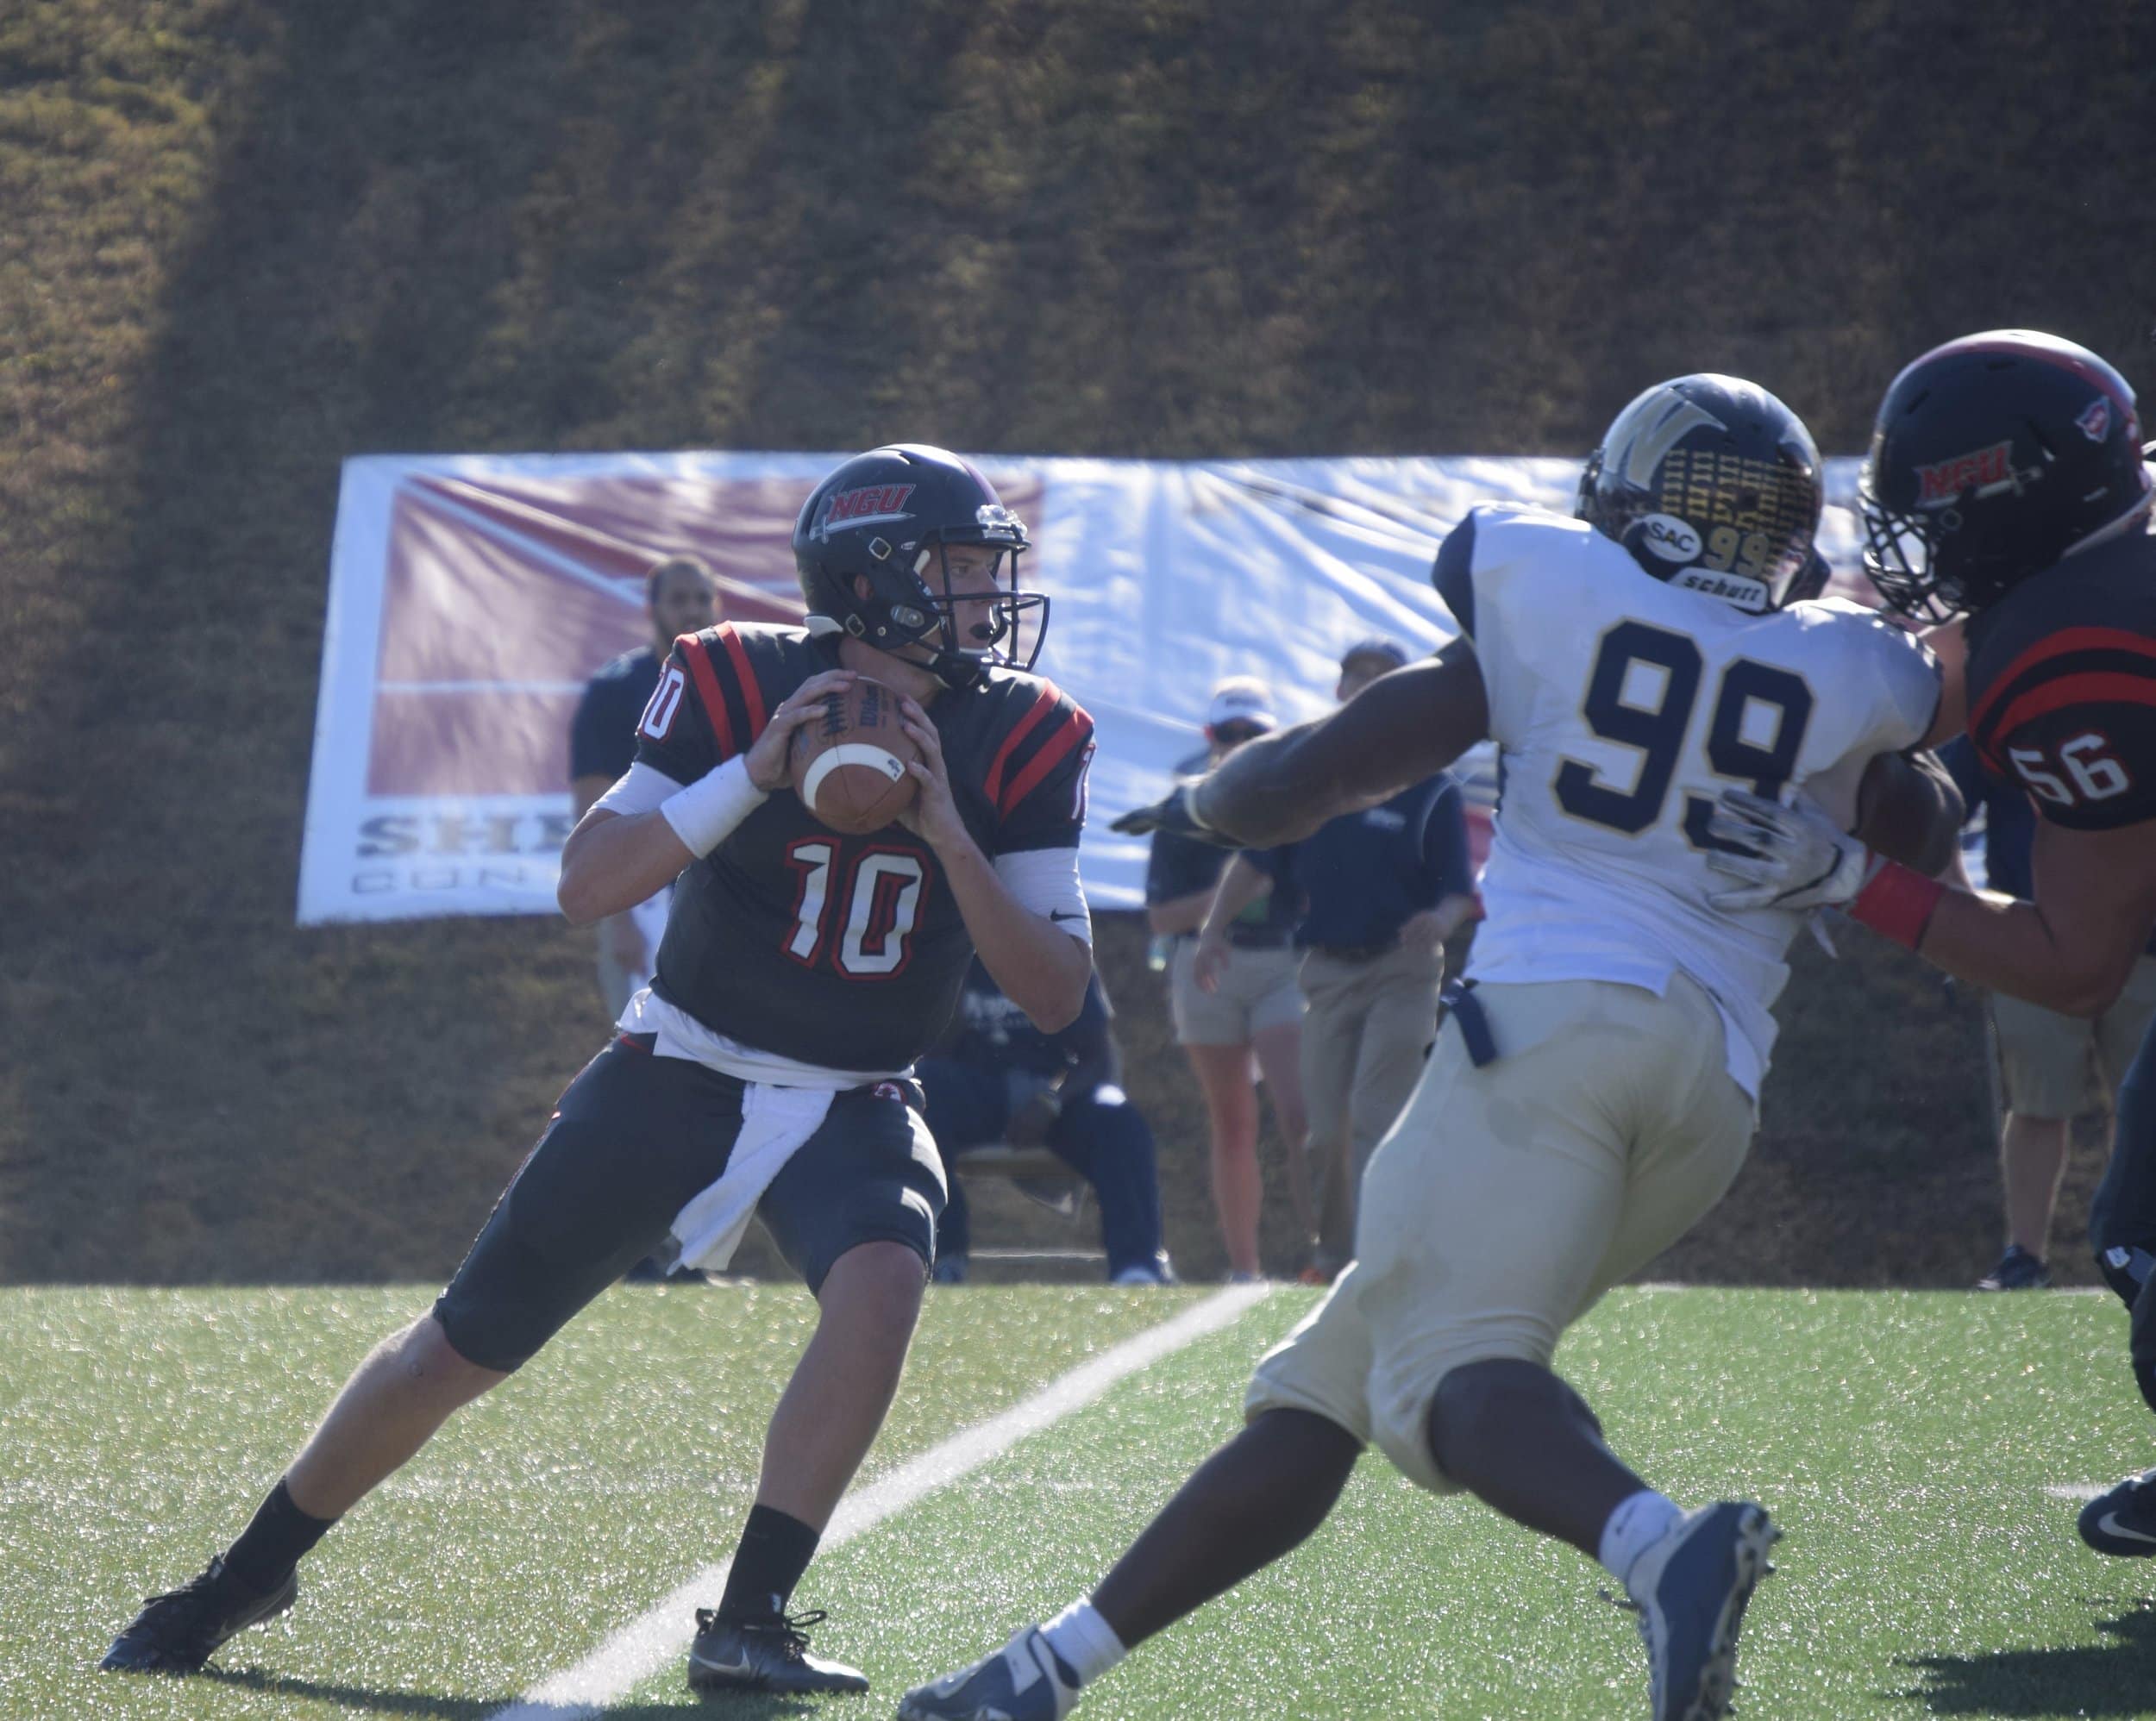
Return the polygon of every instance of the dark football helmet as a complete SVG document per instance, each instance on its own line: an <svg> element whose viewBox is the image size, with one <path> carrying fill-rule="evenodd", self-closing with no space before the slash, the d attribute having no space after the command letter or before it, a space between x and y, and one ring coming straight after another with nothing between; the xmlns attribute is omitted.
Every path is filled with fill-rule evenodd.
<svg viewBox="0 0 2156 1721"><path fill-rule="evenodd" d="M885 652L919 644L931 654L924 664L950 687L969 685L987 664L1029 670L1037 657L1049 616L1046 595L1019 591L1017 565L1029 541L1024 522L1003 504L987 479L968 462L944 450L923 445L891 445L848 459L822 481L806 500L793 530L793 547L811 632L845 632ZM951 545L983 545L995 550L999 589L989 621L960 637L957 606L978 601L977 593L953 592L946 550ZM1019 650L1030 619L1030 649Z"/></svg>
<svg viewBox="0 0 2156 1721"><path fill-rule="evenodd" d="M1888 606L1921 622L1939 622L1985 607L2018 581L2053 565L2073 548L2148 507L2152 491L2132 390L2116 371L2094 353L2056 336L2024 330L1998 330L1968 336L1937 347L1904 368L1882 401L1858 485L1858 503L1866 527L1865 570Z"/></svg>
<svg viewBox="0 0 2156 1721"><path fill-rule="evenodd" d="M1789 408L1755 384L1729 376L1704 373L1677 378L1647 389L1619 413L1582 472L1576 515L1627 549L1645 572L1670 584L1708 592L1751 612L1778 608L1808 565L1823 503L1820 457L1810 434Z"/></svg>

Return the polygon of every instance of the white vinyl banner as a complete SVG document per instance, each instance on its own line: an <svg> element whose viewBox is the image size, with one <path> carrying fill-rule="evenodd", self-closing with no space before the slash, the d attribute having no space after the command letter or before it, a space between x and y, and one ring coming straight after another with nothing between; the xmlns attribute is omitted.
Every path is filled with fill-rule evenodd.
<svg viewBox="0 0 2156 1721"><path fill-rule="evenodd" d="M715 571L722 614L736 621L792 621L801 613L790 552L791 523L809 491L840 456L784 453L354 458L343 466L298 894L299 922L552 911L559 851L570 825L567 730L587 678L612 656L647 641L643 574L662 555L693 554ZM1097 909L1140 906L1147 843L1108 831L1112 817L1165 792L1176 765L1196 751L1210 688L1228 675L1257 675L1271 684L1283 722L1316 715L1329 706L1342 648L1381 635L1421 655L1453 632L1426 577L1439 539L1474 503L1502 499L1570 510L1579 466L1564 460L1463 457L1168 463L975 456L1032 533L1022 578L1053 600L1038 669L1091 711L1098 728L1082 879ZM1854 566L1854 521L1836 505L1821 529L1821 548L1840 570ZM1829 498L1846 504L1856 463L1830 462ZM1470 799L1485 817L1495 776L1470 767Z"/></svg>

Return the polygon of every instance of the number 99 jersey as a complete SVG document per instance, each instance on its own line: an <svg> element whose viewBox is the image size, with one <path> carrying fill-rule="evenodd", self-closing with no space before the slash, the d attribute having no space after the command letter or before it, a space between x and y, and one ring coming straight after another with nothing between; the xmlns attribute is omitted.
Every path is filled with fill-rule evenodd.
<svg viewBox="0 0 2156 1721"><path fill-rule="evenodd" d="M1992 772L2024 785L2044 818L2068 829L2107 829L2156 817L2156 539L2142 529L2075 554L2049 569L2020 581L1968 623L1968 731Z"/></svg>
<svg viewBox="0 0 2156 1721"><path fill-rule="evenodd" d="M1441 546L1432 580L1474 649L1487 691L1491 737L1499 748L1501 794L1482 891L1489 916L1471 956L1476 979L1520 983L1596 978L1664 992L1673 973L1684 973L1714 996L1726 1023L1730 1074L1756 1097L1775 1037L1771 1006L1788 976L1783 957L1802 917L1782 911L1725 912L1708 902L1726 882L1707 865L1708 816L1720 791L1735 784L1771 797L1802 786L1846 826L1854 823L1857 786L1871 758L1916 745L1934 722L1940 696L1938 667L1921 641L1871 612L1841 600L1812 601L1755 615L1705 591L1669 585L1645 573L1626 549L1588 524L1537 511L1491 507L1474 510Z"/></svg>

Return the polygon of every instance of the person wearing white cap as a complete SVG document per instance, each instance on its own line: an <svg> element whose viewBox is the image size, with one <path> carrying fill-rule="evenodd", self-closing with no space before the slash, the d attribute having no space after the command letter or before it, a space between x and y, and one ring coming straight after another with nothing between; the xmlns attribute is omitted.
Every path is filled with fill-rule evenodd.
<svg viewBox="0 0 2156 1721"><path fill-rule="evenodd" d="M1314 1235L1316 1217L1303 1148L1307 1128L1300 1068L1302 1002L1292 936L1300 904L1266 886L1225 930L1228 952L1215 988L1202 991L1194 981L1195 936L1207 915L1226 857L1219 848L1165 832L1154 835L1146 886L1150 929L1174 941L1169 964L1172 1023L1197 1076L1209 1118L1211 1180L1232 1277L1259 1277L1258 1232L1263 1190L1256 1150L1259 1117L1252 1058L1270 1094L1276 1124L1288 1146L1289 1194L1298 1232L1305 1240ZM1236 747L1276 727L1269 691L1262 680L1238 676L1216 685L1206 712L1206 753L1185 762L1186 772L1201 773L1222 761Z"/></svg>

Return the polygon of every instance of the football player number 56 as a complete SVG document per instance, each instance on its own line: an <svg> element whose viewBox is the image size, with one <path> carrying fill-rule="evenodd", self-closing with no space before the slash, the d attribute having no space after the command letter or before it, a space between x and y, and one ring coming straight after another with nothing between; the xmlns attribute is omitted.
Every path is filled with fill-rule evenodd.
<svg viewBox="0 0 2156 1721"><path fill-rule="evenodd" d="M1602 637L1582 711L1596 735L1638 751L1641 756L1633 787L1621 791L1602 781L1595 767L1569 759L1561 763L1551 786L1560 805L1570 815L1636 836L1660 819L1700 693L1705 661L1696 643L1686 635L1630 620L1614 626ZM1741 658L1729 664L1716 691L1706 741L1707 762L1715 775L1749 784L1762 796L1776 796L1795 769L1814 701L1804 679L1791 671ZM1713 799L1688 794L1683 823L1688 839L1699 848L1727 847L1708 833Z"/></svg>
<svg viewBox="0 0 2156 1721"><path fill-rule="evenodd" d="M2132 786L2128 773L2118 760L2100 751L2109 742L2103 735L2090 731L2061 744L2054 760L2040 748L2009 748L2009 761L2034 793L2046 802L2065 806L2106 799L2122 794Z"/></svg>

